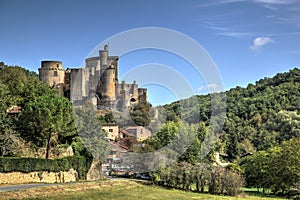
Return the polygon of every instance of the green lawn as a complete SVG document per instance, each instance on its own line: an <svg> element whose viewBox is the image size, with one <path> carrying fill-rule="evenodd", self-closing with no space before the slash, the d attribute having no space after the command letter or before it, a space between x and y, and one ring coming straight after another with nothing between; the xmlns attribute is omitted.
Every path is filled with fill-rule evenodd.
<svg viewBox="0 0 300 200"><path fill-rule="evenodd" d="M99 200L97 199L109 200L113 199L120 200L135 200L133 199L150 200L156 199L169 200L177 199L184 200L196 199L213 200L228 200L247 199L254 200L258 199L263 200L280 200L280 198L275 198L261 197L253 195L249 195L246 193L242 194L241 197L228 197L204 194L200 194L189 192L180 191L178 190L161 188L156 186L150 186L143 183L132 181L127 181L105 181L95 182L79 183L67 185L54 186L48 187L38 188L20 191L0 193L0 199L27 199L44 200L48 199L55 200L67 199L72 200L80 200L78 199L87 200Z"/></svg>

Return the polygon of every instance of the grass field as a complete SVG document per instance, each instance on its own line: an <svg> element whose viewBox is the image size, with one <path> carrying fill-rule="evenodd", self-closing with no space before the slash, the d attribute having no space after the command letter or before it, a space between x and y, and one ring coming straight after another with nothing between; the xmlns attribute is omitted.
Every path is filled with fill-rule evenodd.
<svg viewBox="0 0 300 200"><path fill-rule="evenodd" d="M13 199L27 199L44 200L48 199L55 200L67 199L72 200L99 200L97 199L109 200L113 199L120 200L134 200L132 199L151 200L155 199L170 200L176 199L185 200L195 199L212 200L236 200L240 199L261 200L283 200L279 198L262 197L245 193L238 197L229 197L195 193L157 187L148 185L144 182L131 181L125 180L118 180L116 181L108 181L90 182L70 184L37 188L10 192L4 192L0 193L0 200Z"/></svg>

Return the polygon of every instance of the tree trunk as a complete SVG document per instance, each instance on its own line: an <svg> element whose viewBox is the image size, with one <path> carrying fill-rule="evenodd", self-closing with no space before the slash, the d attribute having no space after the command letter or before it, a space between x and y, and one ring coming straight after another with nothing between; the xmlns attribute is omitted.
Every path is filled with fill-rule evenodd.
<svg viewBox="0 0 300 200"><path fill-rule="evenodd" d="M48 159L49 157L51 146L50 147L51 141L51 133L49 133L47 140L46 153L46 157L44 158Z"/></svg>
<svg viewBox="0 0 300 200"><path fill-rule="evenodd" d="M196 177L196 188L197 192L200 192L200 182L199 184L200 180L199 182L199 177Z"/></svg>

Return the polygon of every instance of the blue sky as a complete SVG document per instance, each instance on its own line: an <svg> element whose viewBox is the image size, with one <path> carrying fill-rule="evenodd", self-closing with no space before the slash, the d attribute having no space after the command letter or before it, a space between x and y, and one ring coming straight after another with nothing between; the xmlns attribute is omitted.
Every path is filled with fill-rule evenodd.
<svg viewBox="0 0 300 200"><path fill-rule="evenodd" d="M283 72L296 67L300 67L300 0L211 0L187 1L177 0L170 1L162 0L118 0L101 1L91 0L82 1L60 0L0 0L0 60L11 65L20 65L30 70L37 71L41 60L52 59L62 61L64 68L71 67L80 67L86 57L99 43L115 34L134 28L151 27L160 27L175 30L188 36L200 44L210 56L216 65L222 78L225 90L238 86L246 87L248 83L253 83L260 78L272 76L279 72ZM155 50L146 50L128 53L120 58L120 70L121 76L137 66L149 63L160 63L169 67L181 74L190 84L195 94L204 94L211 85L196 77L189 63L169 53ZM149 92L149 99L154 105L168 103L176 99L176 94L172 94L170 90L156 84L148 84Z"/></svg>

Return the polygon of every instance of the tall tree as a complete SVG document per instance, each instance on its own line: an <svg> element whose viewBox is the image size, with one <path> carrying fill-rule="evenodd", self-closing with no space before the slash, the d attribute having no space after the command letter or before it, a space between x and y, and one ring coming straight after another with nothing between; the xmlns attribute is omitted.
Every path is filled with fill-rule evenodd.
<svg viewBox="0 0 300 200"><path fill-rule="evenodd" d="M72 113L72 105L66 98L60 97L54 94L48 94L41 96L32 101L28 102L24 108L20 116L19 123L19 130L23 138L28 141L32 141L36 145L39 147L46 147L46 159L49 155L52 144L59 143L59 138L74 134L74 127Z"/></svg>

